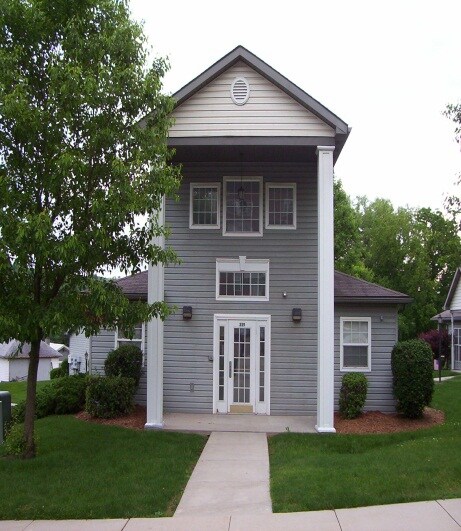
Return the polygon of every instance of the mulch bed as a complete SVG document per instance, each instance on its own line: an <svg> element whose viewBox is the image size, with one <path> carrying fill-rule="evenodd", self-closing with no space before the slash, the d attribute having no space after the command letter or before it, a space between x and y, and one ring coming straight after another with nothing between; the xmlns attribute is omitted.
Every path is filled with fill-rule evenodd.
<svg viewBox="0 0 461 531"><path fill-rule="evenodd" d="M76 418L90 422L101 424L118 426L138 430L143 430L146 422L146 408L136 404L132 413L128 415L112 419L100 419L92 418L87 412L81 412L76 414Z"/></svg>
<svg viewBox="0 0 461 531"><path fill-rule="evenodd" d="M367 434L392 433L406 431L412 431L431 427L443 423L445 419L444 413L438 410L426 407L422 419L408 419L397 413L392 414L375 411L365 412L355 419L348 420L341 417L339 413L335 413L335 426L337 433L348 434Z"/></svg>
<svg viewBox="0 0 461 531"><path fill-rule="evenodd" d="M387 414L377 411L373 411L362 413L358 418L350 420L344 419L337 413L335 413L335 426L337 433L348 434L353 434L392 433L404 431L412 431L431 427L440 424L444 423L444 412L430 408L425 408L424 416L420 419L407 419L398 414ZM146 422L146 408L138 405L136 405L133 412L129 415L113 419L93 419L85 412L78 413L76 417L82 420L102 424L120 426L131 429L142 430Z"/></svg>

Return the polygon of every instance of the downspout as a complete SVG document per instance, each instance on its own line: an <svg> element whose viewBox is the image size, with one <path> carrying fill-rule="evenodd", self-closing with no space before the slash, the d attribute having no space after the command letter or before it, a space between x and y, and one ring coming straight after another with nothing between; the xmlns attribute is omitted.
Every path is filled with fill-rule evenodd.
<svg viewBox="0 0 461 531"><path fill-rule="evenodd" d="M454 350L454 323L453 310L450 310L451 318L451 370L454 370L454 359L455 355Z"/></svg>

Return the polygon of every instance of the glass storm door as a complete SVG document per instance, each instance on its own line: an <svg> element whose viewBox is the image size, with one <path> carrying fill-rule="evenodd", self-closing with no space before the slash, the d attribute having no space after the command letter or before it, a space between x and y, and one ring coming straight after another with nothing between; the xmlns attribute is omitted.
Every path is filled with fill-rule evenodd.
<svg viewBox="0 0 461 531"><path fill-rule="evenodd" d="M234 413L254 413L254 384L253 386L255 357L254 348L254 323L248 322L237 322L229 321L229 337L230 343L228 368L229 372L228 393L228 400L229 412Z"/></svg>
<svg viewBox="0 0 461 531"><path fill-rule="evenodd" d="M243 319L216 319L215 336L217 340L215 362L215 386L216 406L215 411L222 413L254 413L269 414L268 392L269 378L269 318Z"/></svg>

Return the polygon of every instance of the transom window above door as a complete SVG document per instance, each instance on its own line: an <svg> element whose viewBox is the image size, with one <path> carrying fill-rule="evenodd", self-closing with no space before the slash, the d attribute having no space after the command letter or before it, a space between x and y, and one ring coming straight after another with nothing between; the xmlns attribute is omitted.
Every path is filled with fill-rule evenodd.
<svg viewBox="0 0 461 531"><path fill-rule="evenodd" d="M269 300L269 260L260 260L258 259L248 260L243 256L238 259L216 259L216 300L237 300L241 301L250 300L256 300L265 301Z"/></svg>
<svg viewBox="0 0 461 531"><path fill-rule="evenodd" d="M262 177L244 177L240 178L230 177L224 177L223 235L228 236L262 236Z"/></svg>

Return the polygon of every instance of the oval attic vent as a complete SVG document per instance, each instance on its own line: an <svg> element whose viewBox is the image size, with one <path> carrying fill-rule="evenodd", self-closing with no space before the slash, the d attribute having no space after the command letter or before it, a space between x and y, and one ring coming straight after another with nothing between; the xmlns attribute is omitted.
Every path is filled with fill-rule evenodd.
<svg viewBox="0 0 461 531"><path fill-rule="evenodd" d="M244 105L248 101L250 94L250 88L248 83L246 79L242 77L237 77L233 82L231 88L231 97L234 103L238 105Z"/></svg>

